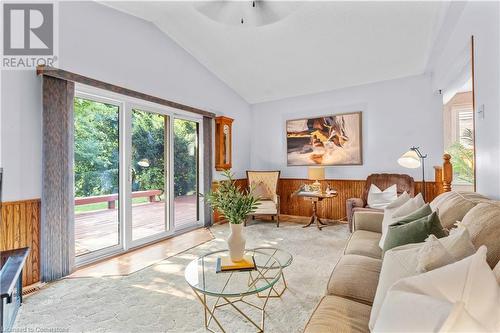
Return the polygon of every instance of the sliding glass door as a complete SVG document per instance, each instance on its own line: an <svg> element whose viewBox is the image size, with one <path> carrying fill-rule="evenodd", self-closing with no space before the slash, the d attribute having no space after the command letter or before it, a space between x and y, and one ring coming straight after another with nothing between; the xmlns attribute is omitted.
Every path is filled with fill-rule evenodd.
<svg viewBox="0 0 500 333"><path fill-rule="evenodd" d="M131 109L132 123L132 135L131 164L130 168L131 176L132 233L132 241L155 238L164 234L169 229L168 218L168 178L169 116L137 109Z"/></svg>
<svg viewBox="0 0 500 333"><path fill-rule="evenodd" d="M111 95L104 97L78 90L74 102L74 119L75 247L76 264L81 265L161 239L200 225L203 213L200 209L199 193L204 191L199 182L203 163L200 159L201 120L174 113L170 108Z"/></svg>
<svg viewBox="0 0 500 333"><path fill-rule="evenodd" d="M199 122L187 119L175 118L174 122L174 217L175 229L179 230L194 226L198 223L199 219Z"/></svg>

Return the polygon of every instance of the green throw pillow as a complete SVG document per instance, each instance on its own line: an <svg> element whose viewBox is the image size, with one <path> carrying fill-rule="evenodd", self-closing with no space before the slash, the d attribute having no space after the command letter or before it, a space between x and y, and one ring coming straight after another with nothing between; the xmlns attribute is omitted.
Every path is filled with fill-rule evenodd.
<svg viewBox="0 0 500 333"><path fill-rule="evenodd" d="M438 216L436 212L429 215L410 222L397 222L389 226L388 232L384 243L383 250L384 252L395 247L407 244L424 242L427 237L431 234L433 234L438 238L446 236L446 234L441 224Z"/></svg>
<svg viewBox="0 0 500 333"><path fill-rule="evenodd" d="M414 221L421 218L425 217L431 214L432 213L432 209L431 209L429 204L425 204L425 205L421 207L409 214L408 215L397 218L395 220L393 224L403 224Z"/></svg>

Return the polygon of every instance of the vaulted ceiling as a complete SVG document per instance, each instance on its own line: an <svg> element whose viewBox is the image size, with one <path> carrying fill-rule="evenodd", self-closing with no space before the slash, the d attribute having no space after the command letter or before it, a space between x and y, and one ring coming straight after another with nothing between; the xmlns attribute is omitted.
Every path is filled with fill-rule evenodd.
<svg viewBox="0 0 500 333"><path fill-rule="evenodd" d="M260 0L252 8L252 1L186 2L146 1L102 2L107 5L151 22L192 55L249 103L255 103L314 93L419 74L424 72L443 13L447 7L441 2L275 2Z"/></svg>

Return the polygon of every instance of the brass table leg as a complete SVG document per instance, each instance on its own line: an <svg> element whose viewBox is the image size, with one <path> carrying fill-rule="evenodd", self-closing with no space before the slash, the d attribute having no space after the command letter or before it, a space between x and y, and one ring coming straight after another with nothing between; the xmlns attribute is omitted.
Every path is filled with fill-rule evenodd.
<svg viewBox="0 0 500 333"><path fill-rule="evenodd" d="M312 215L309 223L302 228L304 228L308 227L315 222L316 222L316 225L319 230L322 230L322 226L320 225L327 225L321 221L317 215L317 201L312 201L313 215Z"/></svg>

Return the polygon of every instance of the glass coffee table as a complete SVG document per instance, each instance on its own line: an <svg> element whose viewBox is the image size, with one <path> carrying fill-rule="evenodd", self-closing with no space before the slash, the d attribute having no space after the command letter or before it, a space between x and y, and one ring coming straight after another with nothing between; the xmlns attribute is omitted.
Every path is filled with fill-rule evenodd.
<svg viewBox="0 0 500 333"><path fill-rule="evenodd" d="M273 292L268 296L274 298L281 297L287 288L287 285L284 273L284 269L289 266L290 266L293 261L293 256L288 252L282 249L277 248L263 247L259 247L252 250L267 254L277 259L280 264L281 272L281 278L283 286L278 292L278 282L271 287ZM274 271L278 268L274 265L262 265L261 270L262 276L256 277L254 278L260 279L263 277L274 276ZM260 297L265 297L258 293L257 295Z"/></svg>
<svg viewBox="0 0 500 333"><path fill-rule="evenodd" d="M209 331L217 332L210 326L213 320L222 332L226 332L220 321L215 315L217 310L222 307L229 306L242 316L257 328L257 332L264 332L265 309L275 284L282 276L282 267L279 261L268 252L256 250L246 250L246 255L253 255L257 268L250 271L237 271L216 273L216 263L218 257L229 256L228 250L215 251L206 254L190 262L185 269L185 278L204 308L204 324ZM260 325L253 320L239 307L239 303L244 303L260 312ZM259 304L255 304L247 300L248 296L265 294ZM213 299L213 304L209 306L209 300Z"/></svg>

